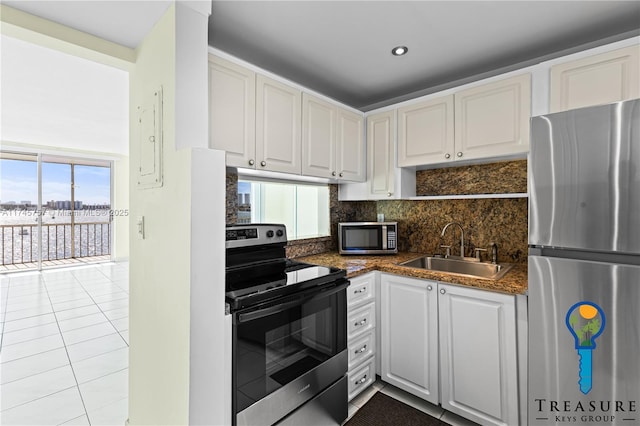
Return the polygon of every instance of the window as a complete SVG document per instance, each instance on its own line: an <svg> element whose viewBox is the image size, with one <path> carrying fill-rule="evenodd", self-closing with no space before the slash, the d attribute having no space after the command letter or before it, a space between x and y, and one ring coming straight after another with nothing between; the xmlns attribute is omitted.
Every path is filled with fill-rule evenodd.
<svg viewBox="0 0 640 426"><path fill-rule="evenodd" d="M41 268L47 266L54 266L69 259L87 258L94 261L110 260L112 239L111 218L114 211L111 207L111 162L107 160L84 159L40 154L0 151L0 233L0 265L18 265L22 268Z"/></svg>
<svg viewBox="0 0 640 426"><path fill-rule="evenodd" d="M238 184L238 216L237 223L282 223L286 225L288 240L326 236L330 235L329 214L329 189L327 185L321 185L240 180Z"/></svg>

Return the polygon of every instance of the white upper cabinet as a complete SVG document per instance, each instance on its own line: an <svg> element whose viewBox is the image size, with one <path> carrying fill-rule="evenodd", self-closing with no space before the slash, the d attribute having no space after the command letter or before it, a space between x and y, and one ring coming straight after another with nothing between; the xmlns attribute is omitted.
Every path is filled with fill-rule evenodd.
<svg viewBox="0 0 640 426"><path fill-rule="evenodd" d="M227 165L235 167L255 167L255 87L256 76L254 72L238 65L220 58L209 55L209 62L209 114L210 144L212 148L226 151Z"/></svg>
<svg viewBox="0 0 640 426"><path fill-rule="evenodd" d="M398 166L403 167L445 162L453 160L454 146L454 95L450 95L398 108Z"/></svg>
<svg viewBox="0 0 640 426"><path fill-rule="evenodd" d="M262 75L257 75L256 114L256 155L257 161L256 168L265 170L295 174L301 174L301 91L297 89Z"/></svg>
<svg viewBox="0 0 640 426"><path fill-rule="evenodd" d="M552 67L550 73L551 92L550 97L550 111L555 112L584 107L611 103L640 97L640 45L632 46L559 64Z"/></svg>
<svg viewBox="0 0 640 426"><path fill-rule="evenodd" d="M395 158L394 152L395 126L395 111L388 111L372 115L367 117L367 149L369 161L370 190L371 196L390 197L394 196L394 180Z"/></svg>
<svg viewBox="0 0 640 426"><path fill-rule="evenodd" d="M365 171L363 129L363 116L352 112L310 94L304 93L302 109L302 174L304 175L343 180L356 181L364 181Z"/></svg>
<svg viewBox="0 0 640 426"><path fill-rule="evenodd" d="M442 407L464 417L484 425L519 425L518 392L518 369L517 360L515 300L514 296L458 286L439 284L439 318Z"/></svg>
<svg viewBox="0 0 640 426"><path fill-rule="evenodd" d="M330 103L304 92L302 108L302 173L306 175L330 178L337 176L336 167L336 107Z"/></svg>
<svg viewBox="0 0 640 426"><path fill-rule="evenodd" d="M364 128L364 114L350 111L340 105L303 92L296 87L268 77L230 61L214 55L209 55L209 107L210 147L226 151L226 166L305 175L354 182L364 182L366 175Z"/></svg>
<svg viewBox="0 0 640 426"><path fill-rule="evenodd" d="M398 108L398 167L404 167L448 163L458 160L469 160L509 156L526 153L529 149L529 121L531 114L531 74L524 74L518 76L477 85L450 95L435 98Z"/></svg>
<svg viewBox="0 0 640 426"><path fill-rule="evenodd" d="M336 159L336 165L339 179L358 182L364 182L366 178L365 144L363 134L363 115L352 112L343 108L337 107L337 114Z"/></svg>
<svg viewBox="0 0 640 426"><path fill-rule="evenodd" d="M529 73L501 80L460 91L455 94L455 158L462 160L466 160L518 154L529 152L529 123L531 115L531 77Z"/></svg>

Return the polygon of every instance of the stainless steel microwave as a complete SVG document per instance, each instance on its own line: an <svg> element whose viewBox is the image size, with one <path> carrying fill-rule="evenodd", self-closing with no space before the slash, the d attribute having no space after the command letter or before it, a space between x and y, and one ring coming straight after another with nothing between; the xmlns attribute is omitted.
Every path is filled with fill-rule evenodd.
<svg viewBox="0 0 640 426"><path fill-rule="evenodd" d="M339 254L390 254L397 253L397 222L348 222L348 223L338 223L338 232Z"/></svg>

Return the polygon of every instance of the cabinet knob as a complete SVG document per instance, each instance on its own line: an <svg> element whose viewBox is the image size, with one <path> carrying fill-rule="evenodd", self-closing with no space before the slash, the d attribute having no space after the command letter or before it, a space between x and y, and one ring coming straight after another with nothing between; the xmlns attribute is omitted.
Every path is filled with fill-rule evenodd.
<svg viewBox="0 0 640 426"><path fill-rule="evenodd" d="M428 285L427 288L428 291L432 291L433 287L430 285Z"/></svg>
<svg viewBox="0 0 640 426"><path fill-rule="evenodd" d="M451 155L448 153L445 154L445 159L450 159Z"/></svg>
<svg viewBox="0 0 640 426"><path fill-rule="evenodd" d="M388 197L391 197L392 195L391 191L390 193L389 191L387 194Z"/></svg>
<svg viewBox="0 0 640 426"><path fill-rule="evenodd" d="M343 177L343 173L341 171L339 174L339 177Z"/></svg>
<svg viewBox="0 0 640 426"><path fill-rule="evenodd" d="M457 158L458 156L459 158L463 156L463 153L462 152L458 152L457 154Z"/></svg>
<svg viewBox="0 0 640 426"><path fill-rule="evenodd" d="M267 166L266 165L266 161L261 161L260 165L263 167Z"/></svg>
<svg viewBox="0 0 640 426"><path fill-rule="evenodd" d="M440 294L445 294L446 293L445 289L440 289Z"/></svg>
<svg viewBox="0 0 640 426"><path fill-rule="evenodd" d="M336 172L334 170L332 173L332 176L336 176Z"/></svg>
<svg viewBox="0 0 640 426"><path fill-rule="evenodd" d="M357 327L362 326L366 324L366 318L360 321L355 323L354 326Z"/></svg>
<svg viewBox="0 0 640 426"><path fill-rule="evenodd" d="M255 162L253 159L250 159L248 162L249 165L252 166L256 163Z"/></svg>

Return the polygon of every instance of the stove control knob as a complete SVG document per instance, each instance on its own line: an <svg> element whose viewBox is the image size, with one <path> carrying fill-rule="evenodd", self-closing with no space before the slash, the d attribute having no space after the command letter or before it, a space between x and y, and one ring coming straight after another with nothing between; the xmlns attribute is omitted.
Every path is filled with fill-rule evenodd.
<svg viewBox="0 0 640 426"><path fill-rule="evenodd" d="M278 237L282 237L284 234L283 230L280 229L276 231L276 236Z"/></svg>
<svg viewBox="0 0 640 426"><path fill-rule="evenodd" d="M269 230L266 232L266 236L269 238L272 238L274 236L274 232L273 230Z"/></svg>

